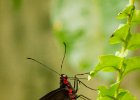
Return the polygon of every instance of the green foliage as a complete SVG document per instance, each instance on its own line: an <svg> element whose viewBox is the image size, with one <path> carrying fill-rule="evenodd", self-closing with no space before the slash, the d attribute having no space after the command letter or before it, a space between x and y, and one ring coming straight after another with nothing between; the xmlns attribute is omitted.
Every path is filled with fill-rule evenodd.
<svg viewBox="0 0 140 100"><path fill-rule="evenodd" d="M100 56L100 60L99 63L95 68L93 72L91 72L91 76L93 76L99 71L103 70L108 72L112 72L113 71L118 70L118 66L120 61L121 61L122 58L112 55L108 55L104 56ZM109 62L108 63L108 61L109 61Z"/></svg>
<svg viewBox="0 0 140 100"><path fill-rule="evenodd" d="M120 89L119 92L117 99L118 100L137 100L136 97L133 96L130 92L126 90Z"/></svg>
<svg viewBox="0 0 140 100"><path fill-rule="evenodd" d="M120 24L118 28L113 33L110 38L110 44L122 44L121 46L121 50L117 51L116 54L117 55L108 55L100 56L99 61L100 62L96 65L94 70L90 72L90 76L93 77L95 77L95 73L96 75L99 71L110 72L117 72L117 78L115 82L116 83L111 84L110 87L103 86L99 86L98 91L98 95L97 100L138 100L127 90L121 89L121 83L124 77L130 72L135 70L140 69L140 57L127 57L128 53L128 50L135 50L140 48L140 34L134 34L131 30L132 25L135 25L132 23L140 23L140 10L135 10L135 8L134 4L130 4L128 6L124 8L124 10L119 13L117 17L117 18L121 20L125 18L126 22L125 24ZM131 2L131 3L135 2L132 0L132 1L130 0Z"/></svg>
<svg viewBox="0 0 140 100"><path fill-rule="evenodd" d="M134 12L132 20L133 22L140 23L140 10L134 10Z"/></svg>
<svg viewBox="0 0 140 100"><path fill-rule="evenodd" d="M99 97L102 98L106 97L112 99L114 99L114 95L115 96L118 85L118 83L114 83L116 84L113 84L108 88L104 86L100 86L99 89ZM105 98L104 100L106 100Z"/></svg>
<svg viewBox="0 0 140 100"><path fill-rule="evenodd" d="M140 48L140 34L131 34L130 39L128 42L127 49L132 50L134 50Z"/></svg>
<svg viewBox="0 0 140 100"><path fill-rule="evenodd" d="M127 24L120 24L118 29L113 33L110 39L110 43L113 44L120 43L125 41L128 35L129 25Z"/></svg>
<svg viewBox="0 0 140 100"><path fill-rule="evenodd" d="M107 88L104 86L100 86L99 89L98 99L96 100L137 100L136 97L133 96L129 91L121 89L119 89L119 93L117 97L118 98L115 98L116 94L116 89L117 91L118 84L113 84L111 87Z"/></svg>
<svg viewBox="0 0 140 100"><path fill-rule="evenodd" d="M124 61L124 62L126 66L125 71L122 73L125 75L129 72L134 71L132 70L140 69L140 57L131 57L133 58L129 58Z"/></svg>
<svg viewBox="0 0 140 100"><path fill-rule="evenodd" d="M125 7L125 9L118 14L117 18L120 19L124 19L131 15L133 10L134 10L134 6L132 5L128 5L130 6Z"/></svg>

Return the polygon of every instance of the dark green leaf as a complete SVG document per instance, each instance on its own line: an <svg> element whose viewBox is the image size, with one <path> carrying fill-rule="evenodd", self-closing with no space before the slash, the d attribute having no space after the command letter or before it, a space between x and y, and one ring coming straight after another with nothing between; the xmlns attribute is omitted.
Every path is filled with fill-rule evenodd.
<svg viewBox="0 0 140 100"><path fill-rule="evenodd" d="M127 59L125 61L126 68L124 74L124 75L131 71L138 69L140 69L140 57L135 57Z"/></svg>
<svg viewBox="0 0 140 100"><path fill-rule="evenodd" d="M126 39L128 34L129 28L130 28L128 24L122 24L118 26L120 27L116 30L115 31L110 38L110 43L112 44L116 44L122 42L124 42Z"/></svg>
<svg viewBox="0 0 140 100"><path fill-rule="evenodd" d="M132 50L134 50L140 48L140 34L132 34L130 40L129 39L127 49Z"/></svg>
<svg viewBox="0 0 140 100"><path fill-rule="evenodd" d="M132 14L132 9L133 11L134 7L133 5L130 5L126 7L123 11L119 13L117 17L118 19L122 19L126 18Z"/></svg>

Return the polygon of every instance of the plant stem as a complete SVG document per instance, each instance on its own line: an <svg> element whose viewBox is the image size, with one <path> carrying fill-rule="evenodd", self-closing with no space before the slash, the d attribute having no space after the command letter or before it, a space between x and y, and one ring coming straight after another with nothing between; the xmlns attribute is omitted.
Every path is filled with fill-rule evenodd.
<svg viewBox="0 0 140 100"><path fill-rule="evenodd" d="M129 0L129 4L132 5L134 5L134 1L136 0Z"/></svg>
<svg viewBox="0 0 140 100"><path fill-rule="evenodd" d="M116 92L115 98L117 99L118 98L120 86L123 74L124 70L123 72L123 68L124 64L123 66L125 58L125 56L121 61L119 65L119 70L116 82L118 83L118 86ZM128 33L131 34L130 30L131 26L131 19L133 15L132 16L128 16L127 22L130 26L129 25L129 29ZM124 47L122 47L121 53L124 54L126 50L127 45L126 47L127 43L124 43ZM134 1L136 0L129 0L129 5L135 6L134 5ZM132 13L132 12L131 11L131 13Z"/></svg>
<svg viewBox="0 0 140 100"><path fill-rule="evenodd" d="M119 96L119 91L122 78L123 73L122 68L123 68L124 60L126 58L123 58L120 63L119 69L120 69L118 73L118 74L117 78L116 83L118 83L118 86L116 90L116 95L115 96L116 100L117 100L118 94ZM123 53L124 53L124 52L123 51Z"/></svg>

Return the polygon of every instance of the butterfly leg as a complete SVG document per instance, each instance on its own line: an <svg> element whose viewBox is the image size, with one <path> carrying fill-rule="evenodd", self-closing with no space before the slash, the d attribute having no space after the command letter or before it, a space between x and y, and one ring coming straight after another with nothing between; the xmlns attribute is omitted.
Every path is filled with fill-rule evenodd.
<svg viewBox="0 0 140 100"><path fill-rule="evenodd" d="M92 90L97 91L97 89L94 89L88 86L78 79L76 80L87 88Z"/></svg>
<svg viewBox="0 0 140 100"><path fill-rule="evenodd" d="M79 80L76 76L75 74L74 81L74 88L77 94L77 92L79 87L78 88L79 81L77 80Z"/></svg>
<svg viewBox="0 0 140 100"><path fill-rule="evenodd" d="M78 82L79 78L78 80L77 76L85 75L86 74L90 74L88 73L85 73L81 74L76 74L74 77L74 90L75 88L77 94L78 88L79 80Z"/></svg>
<svg viewBox="0 0 140 100"><path fill-rule="evenodd" d="M92 90L98 91L97 90L97 89L90 88L90 87L85 84L81 81L79 79L77 76L89 74L90 73L84 73L82 74L76 74L74 78L74 87L77 92L78 90L78 84L80 83L86 87Z"/></svg>

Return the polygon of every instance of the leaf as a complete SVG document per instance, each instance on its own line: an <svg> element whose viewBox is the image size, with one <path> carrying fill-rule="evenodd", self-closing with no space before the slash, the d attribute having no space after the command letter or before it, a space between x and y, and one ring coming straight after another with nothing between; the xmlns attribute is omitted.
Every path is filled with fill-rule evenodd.
<svg viewBox="0 0 140 100"><path fill-rule="evenodd" d="M129 72L133 71L137 69L140 69L140 57L131 57L133 58L126 59L124 63L125 63L126 67L124 72L124 76L125 75Z"/></svg>
<svg viewBox="0 0 140 100"><path fill-rule="evenodd" d="M136 97L133 96L130 92L126 90L121 89L120 88L119 93L117 100L137 100Z"/></svg>
<svg viewBox="0 0 140 100"><path fill-rule="evenodd" d="M119 85L120 84L116 83L112 85L108 88L104 86L100 86L99 89L98 99L96 100L137 100L136 97L133 96L129 91L121 89L119 89L119 93L116 99L114 98L116 94L117 89Z"/></svg>
<svg viewBox="0 0 140 100"><path fill-rule="evenodd" d="M100 56L99 60L100 60L98 65L97 65L93 71L91 71L90 75L93 76L99 71L103 70L109 72L110 72L114 71L118 69L119 64L123 58L118 57L113 55L107 55L103 56Z"/></svg>
<svg viewBox="0 0 140 100"><path fill-rule="evenodd" d="M105 97L106 96L112 98L113 98L116 92L117 86L118 88L118 83L114 83L116 84L113 84L108 88L104 86L101 86L97 89L99 89L100 96Z"/></svg>
<svg viewBox="0 0 140 100"><path fill-rule="evenodd" d="M134 10L132 21L132 22L139 23L140 23L140 10Z"/></svg>
<svg viewBox="0 0 140 100"><path fill-rule="evenodd" d="M114 99L107 97L98 97L97 100L114 100Z"/></svg>
<svg viewBox="0 0 140 100"><path fill-rule="evenodd" d="M119 93L117 98L122 99L120 98L124 98L122 97L128 92L125 91L123 91Z"/></svg>
<svg viewBox="0 0 140 100"><path fill-rule="evenodd" d="M132 50L134 50L140 48L140 34L131 34L130 41L129 39L127 49Z"/></svg>
<svg viewBox="0 0 140 100"><path fill-rule="evenodd" d="M133 8L134 10L134 6L132 5L128 5L130 6L125 7L123 11L119 13L117 17L119 19L123 19L128 17L126 16L130 16L132 13Z"/></svg>
<svg viewBox="0 0 140 100"><path fill-rule="evenodd" d="M128 35L128 33L130 26L127 24L120 24L118 29L116 30L115 31L110 38L110 44L116 44L122 42L124 42L126 39Z"/></svg>
<svg viewBox="0 0 140 100"><path fill-rule="evenodd" d="M99 91L98 98L100 98L96 100L114 100L114 95L115 97L116 90L118 87L118 83L114 83L116 84L113 84L108 88L104 86L100 86L98 89Z"/></svg>

